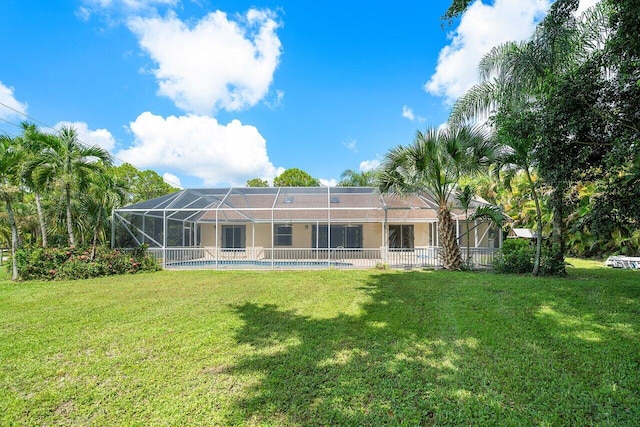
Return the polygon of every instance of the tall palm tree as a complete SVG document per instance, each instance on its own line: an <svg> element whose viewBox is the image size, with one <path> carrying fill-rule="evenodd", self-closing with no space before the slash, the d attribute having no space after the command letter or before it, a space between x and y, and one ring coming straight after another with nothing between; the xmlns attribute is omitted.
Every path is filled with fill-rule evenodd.
<svg viewBox="0 0 640 427"><path fill-rule="evenodd" d="M386 154L379 172L379 188L384 193L392 193L400 195L427 192L431 194L438 206L438 234L441 247L441 256L444 268L451 270L460 270L462 261L449 205L453 202L452 195L463 172L476 171L487 154L486 136L481 128L460 127L456 128L428 129L425 133L418 131L415 140L411 145L395 147ZM484 147L485 151L478 148Z"/></svg>
<svg viewBox="0 0 640 427"><path fill-rule="evenodd" d="M111 165L111 156L107 151L98 146L85 146L78 138L75 129L71 127L63 127L57 136L51 141L51 145L45 148L38 156L35 162L36 166L36 182L42 185L48 182L57 182L63 189L65 203L67 232L70 246L76 246L76 240L73 228L72 205L72 191L75 187L80 191L86 190L89 184L90 173L99 171L103 165Z"/></svg>
<svg viewBox="0 0 640 427"><path fill-rule="evenodd" d="M9 225L11 230L12 270L12 279L16 281L19 277L16 255L16 251L21 245L20 239L13 208L13 204L16 197L20 192L19 184L20 180L19 173L23 157L23 154L18 145L15 139L5 135L0 135L0 200L5 203Z"/></svg>
<svg viewBox="0 0 640 427"><path fill-rule="evenodd" d="M533 274L538 275L540 263L542 217L536 183L530 174L536 166L537 131L533 126L536 110L555 80L573 67L597 46L603 43L605 15L602 4L590 9L577 21L573 14L577 5L577 0L561 0L553 4L551 12L542 24L538 26L531 38L522 42L508 42L494 48L484 56L479 65L481 82L473 87L457 101L451 112L450 121L457 124L473 121L486 121L502 134L500 140L502 147L498 160L496 171L504 173L507 184L517 171L524 171L535 202L538 234ZM554 189L552 196L553 214L553 239L562 253L562 203L564 186L560 183Z"/></svg>
<svg viewBox="0 0 640 427"><path fill-rule="evenodd" d="M532 174L536 164L536 160L534 154L534 141L530 136L531 132L525 131L523 135L516 131L510 131L508 136L501 138L503 142L500 153L497 157L494 170L495 176L499 178L502 176L504 185L507 190L511 191L511 183L514 177L519 173L524 173L528 186L535 204L536 220L536 250L532 275L537 276L539 272L541 256L543 219L538 188L538 182L534 179ZM519 128L524 124L520 123ZM508 123L504 125L508 128ZM503 133L500 130L498 134Z"/></svg>
<svg viewBox="0 0 640 427"><path fill-rule="evenodd" d="M48 183L42 182L38 182L35 178L35 174L37 166L37 158L41 152L51 145L51 142L55 136L43 132L34 124L23 121L21 125L23 130L20 138L24 148L26 156L22 173L22 178L27 188L34 194L43 248L48 246L48 233L46 221L43 210L41 197L42 193L48 187Z"/></svg>

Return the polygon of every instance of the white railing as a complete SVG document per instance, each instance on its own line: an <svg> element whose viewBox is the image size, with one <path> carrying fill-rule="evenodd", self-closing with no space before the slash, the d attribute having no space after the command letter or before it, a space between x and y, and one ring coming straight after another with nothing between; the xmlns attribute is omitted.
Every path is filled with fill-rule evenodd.
<svg viewBox="0 0 640 427"><path fill-rule="evenodd" d="M392 268L427 267L435 268L440 266L439 249L438 247L429 247L427 248L397 249L388 249L388 251L386 263Z"/></svg>
<svg viewBox="0 0 640 427"><path fill-rule="evenodd" d="M193 268L234 269L277 269L332 268L372 268L382 266L393 268L437 268L441 266L438 247L405 249L367 248L318 248L295 249L287 248L262 248L226 249L211 247L203 248L151 248L147 251L159 264L168 269ZM471 248L470 259L473 268L490 267L497 249L483 248ZM466 256L466 248L461 249L463 260Z"/></svg>
<svg viewBox="0 0 640 427"><path fill-rule="evenodd" d="M494 248L470 248L469 261L470 266L474 269L483 269L492 268L495 257L500 251L500 249ZM461 248L461 253L463 262L466 256L466 248Z"/></svg>

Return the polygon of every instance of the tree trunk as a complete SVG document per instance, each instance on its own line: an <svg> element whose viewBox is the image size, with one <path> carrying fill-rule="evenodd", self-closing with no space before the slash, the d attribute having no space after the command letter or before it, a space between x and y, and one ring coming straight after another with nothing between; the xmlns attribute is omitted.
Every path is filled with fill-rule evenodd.
<svg viewBox="0 0 640 427"><path fill-rule="evenodd" d="M39 192L37 190L35 193L35 198L37 210L38 218L40 223L40 227L42 236L42 247L44 248L48 247L46 222L45 221Z"/></svg>
<svg viewBox="0 0 640 427"><path fill-rule="evenodd" d="M73 228L71 206L70 183L65 185L66 209L66 218L69 241L70 246L73 247L75 246L75 237L73 232Z"/></svg>
<svg viewBox="0 0 640 427"><path fill-rule="evenodd" d="M465 210L465 214L466 234L467 243L466 248L466 262L465 262L467 270L471 270L470 253L470 234L469 227L468 212L469 211Z"/></svg>
<svg viewBox="0 0 640 427"><path fill-rule="evenodd" d="M100 210L94 229L92 243L92 249L91 253L90 258L93 261L95 258L96 249L98 237L98 231L100 227L101 221L102 216L101 215L102 212Z"/></svg>
<svg viewBox="0 0 640 427"><path fill-rule="evenodd" d="M536 251L532 275L537 276L539 272L541 256L542 238L542 214L540 204L535 185L530 175L528 168L525 168L526 176L534 199L536 210L536 219L537 223L536 232Z"/></svg>
<svg viewBox="0 0 640 427"><path fill-rule="evenodd" d="M5 199L7 212L11 230L12 240L12 280L18 280L19 276L16 254L18 248L20 244L17 226L12 208L11 201Z"/></svg>
<svg viewBox="0 0 640 427"><path fill-rule="evenodd" d="M553 274L566 275L566 270L564 266L564 250L563 227L563 188L556 187L551 195L552 201L553 215L552 246L552 250Z"/></svg>
<svg viewBox="0 0 640 427"><path fill-rule="evenodd" d="M449 209L445 206L441 206L438 211L438 232L441 248L441 252L440 252L444 268L448 270L460 270L462 264L460 249L457 240L453 221L451 217Z"/></svg>

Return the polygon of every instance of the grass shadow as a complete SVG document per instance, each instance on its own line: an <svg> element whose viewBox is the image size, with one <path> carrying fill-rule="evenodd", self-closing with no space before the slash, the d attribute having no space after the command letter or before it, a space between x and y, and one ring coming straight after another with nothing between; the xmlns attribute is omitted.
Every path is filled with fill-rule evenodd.
<svg viewBox="0 0 640 427"><path fill-rule="evenodd" d="M566 280L546 281L537 289L530 289L530 282L487 274L465 274L407 272L374 275L359 289L369 297L358 314L318 319L268 304L246 303L232 307L245 325L236 332L236 340L250 349L232 368L233 375L259 377L235 403L230 423L301 425L357 425L506 424L554 424L629 423L638 413L638 379L628 376L637 371L638 358L621 353L640 350L637 318L632 325L616 327L615 319L603 312L583 314L593 319L590 323L565 321L570 311L594 307L569 290ZM585 328L597 328L598 340L591 339Z"/></svg>

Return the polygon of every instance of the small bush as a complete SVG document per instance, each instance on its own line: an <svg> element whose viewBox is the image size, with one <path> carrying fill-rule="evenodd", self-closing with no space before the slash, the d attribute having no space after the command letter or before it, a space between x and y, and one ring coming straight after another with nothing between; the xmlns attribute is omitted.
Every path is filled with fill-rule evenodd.
<svg viewBox="0 0 640 427"><path fill-rule="evenodd" d="M80 279L121 274L131 274L143 271L156 271L160 269L157 263L147 255L146 247L140 247L132 251L123 252L104 247L96 248L95 258L91 259L90 249L68 248L23 248L15 252L21 279L26 280L57 280Z"/></svg>
<svg viewBox="0 0 640 427"><path fill-rule="evenodd" d="M495 271L499 273L515 273L520 274L532 272L535 255L535 246L530 241L523 239L508 239L504 241L501 253L495 258L493 266Z"/></svg>
<svg viewBox="0 0 640 427"><path fill-rule="evenodd" d="M539 274L545 276L562 276L566 275L566 265L561 249L555 244L550 247L543 247L542 250Z"/></svg>

